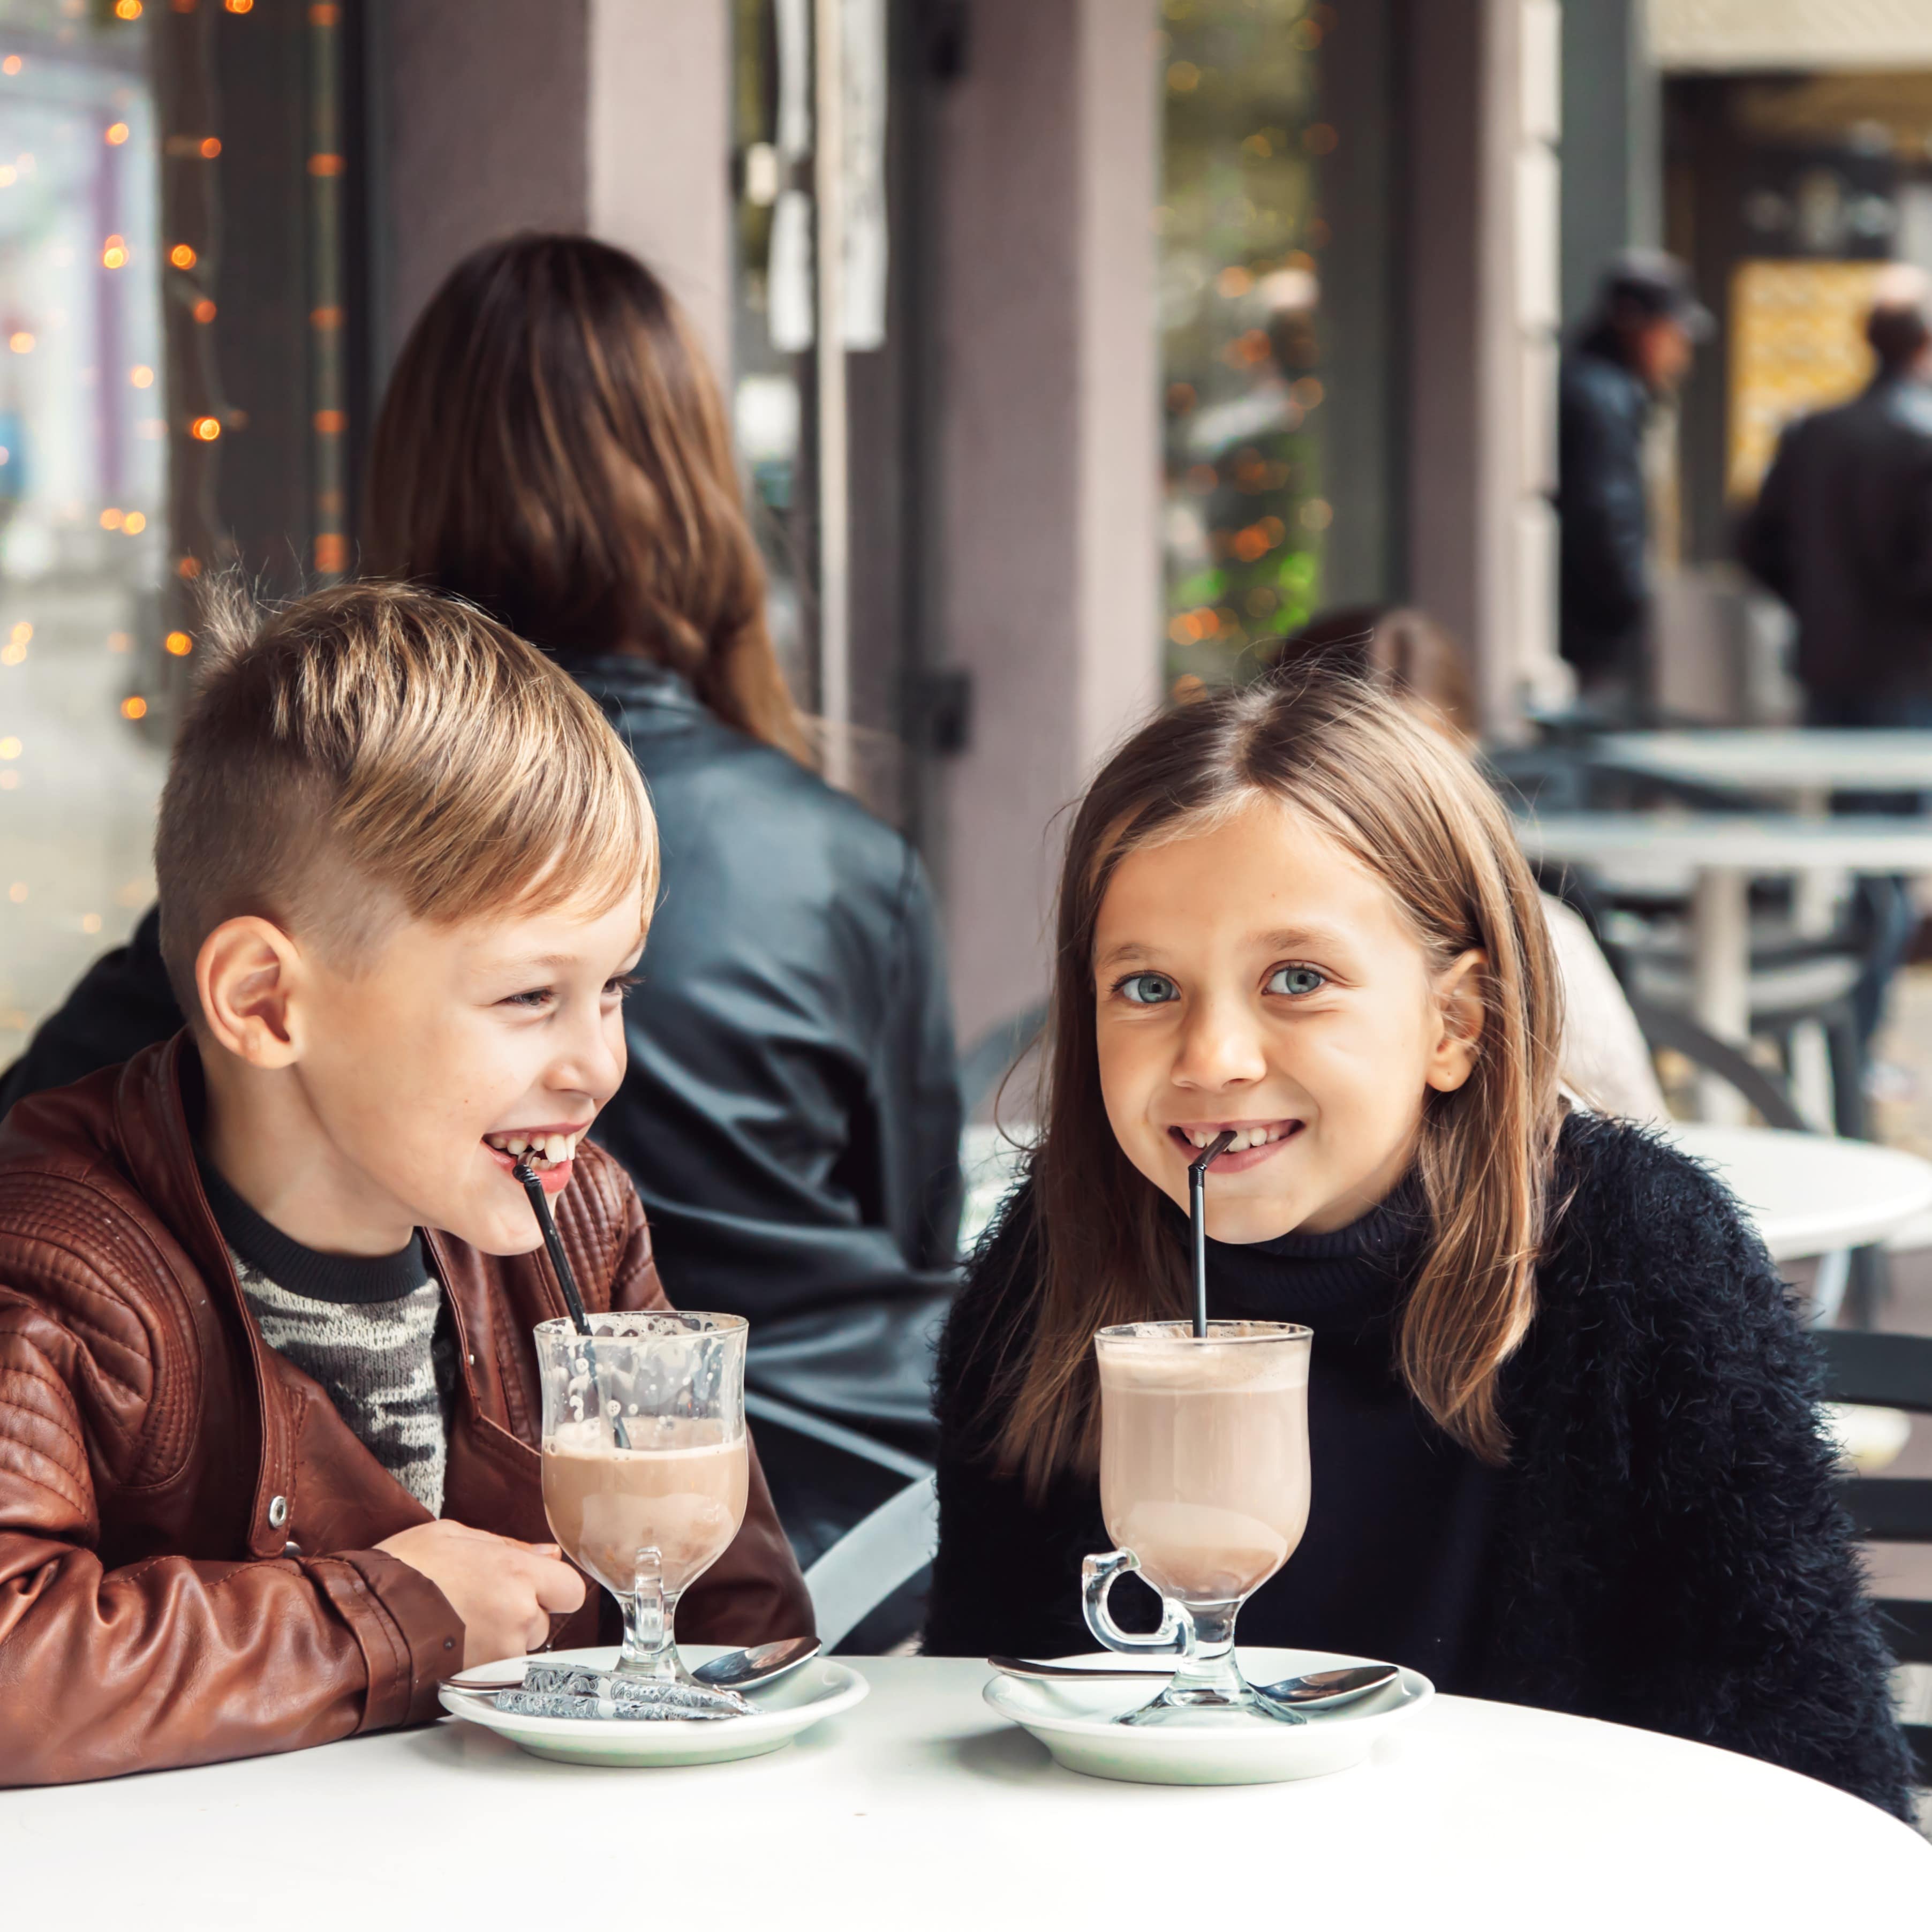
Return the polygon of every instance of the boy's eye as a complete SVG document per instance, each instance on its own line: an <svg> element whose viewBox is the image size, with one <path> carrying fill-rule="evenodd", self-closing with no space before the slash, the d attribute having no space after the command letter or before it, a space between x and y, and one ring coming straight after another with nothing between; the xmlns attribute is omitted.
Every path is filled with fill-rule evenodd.
<svg viewBox="0 0 1932 1932"><path fill-rule="evenodd" d="M1310 966L1291 965L1276 968L1270 976L1264 989L1269 992L1293 996L1309 994L1319 990L1327 982L1325 975Z"/></svg>
<svg viewBox="0 0 1932 1932"><path fill-rule="evenodd" d="M1144 972L1128 975L1117 983L1116 992L1129 1003L1150 1005L1167 1003L1178 997L1178 990L1173 980L1158 973Z"/></svg>
<svg viewBox="0 0 1932 1932"><path fill-rule="evenodd" d="M603 990L606 997L621 999L641 983L640 976L629 974L620 974L606 982Z"/></svg>
<svg viewBox="0 0 1932 1932"><path fill-rule="evenodd" d="M502 1004L532 1010L538 1010L552 1002L555 997L554 988L546 987L530 989L508 997Z"/></svg>

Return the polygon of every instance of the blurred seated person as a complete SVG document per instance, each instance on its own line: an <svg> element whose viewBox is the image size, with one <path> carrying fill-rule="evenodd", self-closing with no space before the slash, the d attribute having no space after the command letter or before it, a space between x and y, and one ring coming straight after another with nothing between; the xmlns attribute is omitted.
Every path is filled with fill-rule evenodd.
<svg viewBox="0 0 1932 1932"><path fill-rule="evenodd" d="M1673 394L1690 370L1695 345L1711 334L1712 316L1696 300L1682 264L1656 250L1627 250L1605 272L1596 304L1562 358L1558 397L1560 650L1576 672L1582 700L1597 710L1633 716L1642 708L1644 645L1652 598L1648 500L1642 452L1648 420L1658 403Z"/></svg>
<svg viewBox="0 0 1932 1932"><path fill-rule="evenodd" d="M1670 1118L1643 1035L1618 982L1583 919L1573 908L1546 892L1542 904L1562 975L1564 1023L1560 1070L1565 1090L1592 1110L1642 1121ZM1418 609L1360 607L1328 612L1291 637L1277 641L1264 659L1273 669L1316 659L1344 667L1427 712L1444 734L1477 754L1479 728L1470 670L1456 643L1442 627Z"/></svg>
<svg viewBox="0 0 1932 1932"><path fill-rule="evenodd" d="M742 508L723 399L685 319L654 274L630 256L583 236L528 234L485 245L457 266L402 348L373 436L363 562L368 572L460 596L556 658L600 704L646 777L662 838L662 887L642 994L626 1007L627 1072L594 1132L638 1184L663 1279L680 1306L747 1317L751 1387L915 1454L930 1454L932 1344L954 1289L961 1113L942 945L922 866L905 838L818 776L767 629L765 574ZM0 1106L124 1059L181 1026L151 910L129 944L97 962L0 1083ZM775 1437L768 1468L781 1514L805 1561L879 1498L836 1496L783 1456Z"/></svg>

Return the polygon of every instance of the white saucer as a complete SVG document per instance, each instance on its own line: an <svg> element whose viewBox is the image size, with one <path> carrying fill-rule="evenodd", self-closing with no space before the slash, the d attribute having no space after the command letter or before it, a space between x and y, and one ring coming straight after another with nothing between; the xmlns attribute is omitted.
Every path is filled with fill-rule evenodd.
<svg viewBox="0 0 1932 1932"><path fill-rule="evenodd" d="M1183 1726L1125 1726L1112 1720L1153 1698L1163 1680L1151 1672L1144 1680L1102 1679L1088 1686L1068 1678L1048 1682L995 1675L982 1694L992 1708L1037 1737L1063 1767L1084 1774L1125 1781L1172 1785L1243 1784L1277 1782L1328 1774L1360 1763L1387 1731L1424 1706L1435 1694L1430 1681L1405 1666L1395 1682L1356 1702L1294 1725L1258 1719ZM1307 1672L1361 1664L1373 1660L1316 1652L1243 1647L1238 1654L1250 1682L1264 1685ZM1124 1660L1104 1651L1056 1660L1064 1664L1118 1669Z"/></svg>
<svg viewBox="0 0 1932 1932"><path fill-rule="evenodd" d="M686 1766L728 1762L775 1751L812 1726L860 1702L870 1688L866 1679L842 1661L820 1656L782 1678L745 1693L756 1714L722 1720L593 1720L509 1714L498 1710L490 1696L441 1687L441 1702L454 1716L492 1730L536 1756L567 1762L616 1767ZM619 1654L612 1647L546 1652L542 1662L577 1664L608 1670ZM724 1653L727 1646L680 1646L687 1666L694 1666ZM514 1658L482 1667L507 1676L530 1659Z"/></svg>

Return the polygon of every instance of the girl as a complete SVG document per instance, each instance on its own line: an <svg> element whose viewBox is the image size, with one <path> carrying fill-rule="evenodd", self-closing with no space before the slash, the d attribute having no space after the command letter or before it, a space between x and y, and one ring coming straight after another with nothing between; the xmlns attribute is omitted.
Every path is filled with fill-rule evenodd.
<svg viewBox="0 0 1932 1932"><path fill-rule="evenodd" d="M1310 1413L1315 1502L1300 1548L1241 1612L1242 1640L1399 1658L1454 1692L1502 1697L1665 1730L1763 1756L1908 1814L1906 1755L1888 1704L1887 1669L1816 1422L1814 1356L1762 1246L1710 1175L1642 1130L1564 1109L1555 1064L1561 1004L1546 927L1505 813L1454 746L1364 683L1315 669L1218 694L1153 722L1114 756L1077 814L1061 880L1044 1130L1029 1172L981 1249L944 1337L938 1386L941 1527L926 1642L928 1651L1054 1655L1091 1648L1078 1606L1080 1558L1112 1546L1099 1511L1094 1330L1113 1323L1185 1315L1186 1164L1226 1128L1243 1136L1207 1178L1210 1311L1219 1316L1306 1322L1316 1332Z"/></svg>

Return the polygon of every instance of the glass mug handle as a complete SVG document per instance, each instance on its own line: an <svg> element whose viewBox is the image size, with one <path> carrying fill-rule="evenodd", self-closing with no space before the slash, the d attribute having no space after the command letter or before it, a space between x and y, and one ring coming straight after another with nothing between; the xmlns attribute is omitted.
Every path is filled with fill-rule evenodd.
<svg viewBox="0 0 1932 1932"><path fill-rule="evenodd" d="M1161 1622L1152 1636L1139 1636L1122 1630L1111 1616L1107 1599L1112 1583L1121 1575L1140 1570L1138 1557L1130 1550L1117 1550L1084 1558L1082 1565L1082 1608L1089 1631L1108 1650L1126 1654L1178 1654L1186 1648L1186 1619L1180 1607L1163 1596L1161 1600Z"/></svg>

